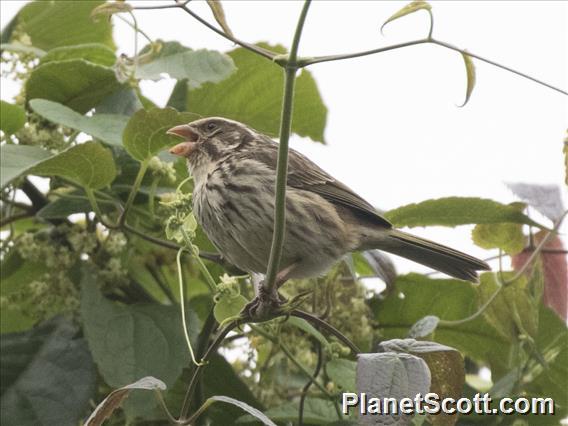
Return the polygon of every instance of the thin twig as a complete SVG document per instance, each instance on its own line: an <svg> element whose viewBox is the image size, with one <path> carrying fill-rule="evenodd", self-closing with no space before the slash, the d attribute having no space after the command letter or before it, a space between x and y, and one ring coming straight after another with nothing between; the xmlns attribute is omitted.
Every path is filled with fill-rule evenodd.
<svg viewBox="0 0 568 426"><path fill-rule="evenodd" d="M312 384L316 381L319 374L321 370L323 363L323 354L320 341L316 341L314 342L316 346L317 360L316 366L313 374L303 388L302 391L299 403L299 407L298 411L299 415L298 422L299 426L303 426L304 409L305 401L308 391Z"/></svg>
<svg viewBox="0 0 568 426"><path fill-rule="evenodd" d="M21 212L23 213L16 214L2 218L0 221L0 228L1 228L7 225L16 221L34 216L34 212Z"/></svg>
<svg viewBox="0 0 568 426"><path fill-rule="evenodd" d="M208 22L187 7L188 1L169 5L151 6L142 6L134 7L133 10L145 10L168 9L178 8L185 11L187 13L202 24L226 39L238 45L263 57L272 61L278 55L274 52L256 45L248 43L238 39L231 35L224 32Z"/></svg>
<svg viewBox="0 0 568 426"><path fill-rule="evenodd" d="M467 55L474 58L510 72L532 81L536 83L549 88L565 95L568 95L568 92L564 90L551 85L543 81L533 77L509 67L501 64L468 51L459 48L448 43L440 41L435 39L431 39L430 42L438 45Z"/></svg>
<svg viewBox="0 0 568 426"><path fill-rule="evenodd" d="M201 372L206 364L204 365L200 365L196 367L185 395L181 411L180 420L183 424L187 424L191 422L193 418L188 418L190 403L194 390L198 382ZM233 321L225 326L222 330L220 330L212 344L209 347L203 356L201 362L205 363L209 358L218 348L228 333L239 325L240 321Z"/></svg>
<svg viewBox="0 0 568 426"><path fill-rule="evenodd" d="M441 46L469 56L515 74L551 89L568 96L568 92L529 75L474 53L459 48L451 44L429 37L427 38L401 43L385 47L347 54L332 55L310 58L301 58L298 62L298 67L304 67L318 63L328 62L361 57L415 45L429 43Z"/></svg>
<svg viewBox="0 0 568 426"><path fill-rule="evenodd" d="M427 38L396 44L389 46L347 54L329 55L310 58L300 58L298 61L298 67L304 67L319 63L335 61L356 58L375 54L406 47L421 44L428 43L430 40Z"/></svg>

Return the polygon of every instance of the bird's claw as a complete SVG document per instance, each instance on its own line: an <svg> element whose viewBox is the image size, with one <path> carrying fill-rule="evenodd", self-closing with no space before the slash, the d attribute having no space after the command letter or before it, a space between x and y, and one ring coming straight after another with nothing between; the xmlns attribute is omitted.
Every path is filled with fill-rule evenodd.
<svg viewBox="0 0 568 426"><path fill-rule="evenodd" d="M268 293L262 282L259 286L258 295L243 308L242 315L247 319L253 322L263 322L271 319L281 314L283 305L288 301L276 290Z"/></svg>

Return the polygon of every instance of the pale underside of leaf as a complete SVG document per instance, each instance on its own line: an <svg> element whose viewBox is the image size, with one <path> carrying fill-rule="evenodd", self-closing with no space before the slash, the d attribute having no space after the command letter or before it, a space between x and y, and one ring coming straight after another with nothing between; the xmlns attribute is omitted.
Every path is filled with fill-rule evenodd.
<svg viewBox="0 0 568 426"><path fill-rule="evenodd" d="M12 145L5 144L0 147L0 187L3 187L16 178L27 171L27 170L52 156L50 152L39 147L34 146Z"/></svg>
<svg viewBox="0 0 568 426"><path fill-rule="evenodd" d="M84 116L61 104L43 99L33 99L29 104L35 112L47 119L51 121L62 125L88 134L109 144L120 146L122 145L122 134L129 118L128 116L116 114L96 114L90 117Z"/></svg>
<svg viewBox="0 0 568 426"><path fill-rule="evenodd" d="M162 381L151 376L147 376L133 383L112 391L94 410L84 424L86 426L98 426L103 424L104 420L108 419L116 409L120 407L123 401L128 395L130 391L139 389L140 390L166 390L166 385Z"/></svg>

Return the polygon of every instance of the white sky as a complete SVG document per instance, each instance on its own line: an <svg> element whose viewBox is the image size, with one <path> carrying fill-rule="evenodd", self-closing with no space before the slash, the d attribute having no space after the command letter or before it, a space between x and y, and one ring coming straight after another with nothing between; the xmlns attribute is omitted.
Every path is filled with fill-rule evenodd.
<svg viewBox="0 0 568 426"><path fill-rule="evenodd" d="M516 200L502 182L553 183L565 188L562 148L568 122L568 97L485 63L476 60L477 83L469 103L463 108L455 107L463 101L466 83L463 61L459 54L437 46L421 45L358 59L310 66L329 111L325 146L294 136L291 144L378 207L385 210L431 198L450 196L478 196L506 203ZM516 69L564 89L568 89L568 2L551 1L434 2L432 6L435 19L434 37ZM388 24L383 37L379 32L380 24L407 2L314 1L309 13L300 47L300 54L309 56L359 51L424 37L428 30L428 16L423 11ZM231 1L224 2L227 21L238 38L249 42L266 41L289 46L301 6L299 1ZM179 10L136 12L140 27L153 38L177 40L190 47L229 50L235 47ZM468 227L412 229L417 233L483 258L488 253L472 245ZM142 83L145 94L162 106L166 103L174 81L164 80L157 83ZM132 54L133 40L131 30L116 19L115 36L120 52ZM24 2L1 0L0 5L2 28L10 20ZM1 98L9 101L19 89L2 79ZM205 2L194 1L189 6L202 16L213 21ZM423 270L419 265L396 261L400 271Z"/></svg>

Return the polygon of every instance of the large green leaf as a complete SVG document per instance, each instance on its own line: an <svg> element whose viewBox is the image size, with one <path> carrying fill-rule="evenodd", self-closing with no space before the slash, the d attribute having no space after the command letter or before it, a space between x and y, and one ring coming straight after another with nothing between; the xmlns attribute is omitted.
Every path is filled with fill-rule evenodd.
<svg viewBox="0 0 568 426"><path fill-rule="evenodd" d="M403 206L386 212L384 216L396 226L401 227L430 226L437 225L454 227L458 225L471 224L517 223L543 227L519 211L518 205L505 205L492 200L469 197L449 197L433 200L428 200L420 203Z"/></svg>
<svg viewBox="0 0 568 426"><path fill-rule="evenodd" d="M11 104L2 100L0 103L0 129L6 134L12 134L19 130L20 128L24 126L26 119L26 115L24 109L20 106Z"/></svg>
<svg viewBox="0 0 568 426"><path fill-rule="evenodd" d="M90 43L86 44L67 46L52 49L48 53L41 57L40 64L44 64L49 62L76 59L82 59L97 64L110 67L114 65L116 58L114 51L105 45L98 43Z"/></svg>
<svg viewBox="0 0 568 426"><path fill-rule="evenodd" d="M153 376L163 381L168 387L172 386L180 375L184 366L189 365L190 359L183 335L179 307L154 304L119 305L106 299L97 288L97 277L93 271L84 271L81 295L81 313L85 334L95 361L106 383L113 387L121 387L146 376ZM151 410L155 403L152 395L137 394L130 397L126 404L134 413ZM198 321L193 311L188 311L188 324L191 339L195 342L198 330Z"/></svg>
<svg viewBox="0 0 568 426"><path fill-rule="evenodd" d="M120 146L122 145L122 134L129 119L129 116L114 114L96 114L90 117L82 115L65 106L58 103L43 99L33 99L29 104L35 112L47 119L54 122L88 134L109 144Z"/></svg>
<svg viewBox="0 0 568 426"><path fill-rule="evenodd" d="M227 53L234 61L238 71L220 83L214 84L207 83L196 89L190 89L188 96L187 110L206 116L220 116L237 120L272 136L278 136L283 92L283 72L281 67L242 48ZM316 141L323 141L327 114L327 109L324 104L314 79L309 71L303 70L297 78L292 123L292 131L301 136L307 136ZM283 47L262 45L274 51L284 52Z"/></svg>
<svg viewBox="0 0 568 426"><path fill-rule="evenodd" d="M164 109L154 108L147 110L143 109L136 112L129 121L123 133L123 144L128 153L134 158L140 161L144 161L155 155L165 148L173 144L180 139L166 134L167 130L174 126L188 123L198 118L195 114L189 113L180 113L169 107Z"/></svg>
<svg viewBox="0 0 568 426"><path fill-rule="evenodd" d="M419 274L409 274L398 277L394 288L384 300L372 300L371 306L383 338L389 339L406 337L410 328L418 321L426 316L433 315L445 320L457 320L465 318L477 311L479 303L479 297L474 285L460 280L448 279L432 279ZM504 365L508 356L509 342L495 331L481 316L463 324L450 326L443 323L439 324L435 331L432 340L457 349L474 359L480 361L484 361L500 367Z"/></svg>
<svg viewBox="0 0 568 426"><path fill-rule="evenodd" d="M114 179L116 175L116 169L111 150L103 147L100 143L92 142L86 143L74 146L53 157L46 160L32 168L30 171L36 174L48 176L58 176L68 178L77 182L88 188L95 189L100 189L110 184Z"/></svg>
<svg viewBox="0 0 568 426"><path fill-rule="evenodd" d="M85 340L76 337L78 330L70 321L57 318L27 332L2 335L0 343L1 374L1 422L3 426L77 425L89 408L89 400L94 397L96 377L94 365Z"/></svg>
<svg viewBox="0 0 568 426"><path fill-rule="evenodd" d="M538 328L538 315L540 300L542 295L543 277L538 268L529 281L524 275L509 284L505 285L484 312L485 319L505 338L511 341L517 340L520 335L527 335L533 338L536 336ZM489 300L502 285L497 280L496 274L485 273L480 276L480 285L477 289L482 304ZM503 280L511 279L514 274L509 272L500 274Z"/></svg>
<svg viewBox="0 0 568 426"><path fill-rule="evenodd" d="M136 70L136 77L142 79L158 80L163 78L163 74L168 74L171 78L178 79L186 79L191 87L197 87L206 82L218 83L235 71L235 66L232 59L228 56L219 52L210 50L202 49L195 51L184 46L177 42L163 42L161 50L155 56L151 61L140 64Z"/></svg>
<svg viewBox="0 0 568 426"><path fill-rule="evenodd" d="M95 108L96 112L100 114L115 114L131 116L139 109L144 108L135 90L131 88L123 88L114 92L102 100Z"/></svg>
<svg viewBox="0 0 568 426"><path fill-rule="evenodd" d="M37 98L46 99L63 104L81 113L85 113L97 105L110 94L120 89L122 85L117 81L113 69L81 59L71 59L69 60L48 62L39 66L33 70L26 84L26 96L28 101Z"/></svg>
<svg viewBox="0 0 568 426"><path fill-rule="evenodd" d="M22 8L18 15L18 22L22 25L22 29L31 37L33 46L46 50L62 46L90 43L101 43L113 48L115 47L112 37L112 28L109 20L101 19L96 22L90 18L91 11L105 1L99 1L76 0L74 1L34 1Z"/></svg>
<svg viewBox="0 0 568 426"><path fill-rule="evenodd" d="M553 398L555 403L555 417L559 420L565 418L568 414L568 379L568 330L564 321L553 311L541 304L539 319L539 327L535 343L546 363L546 367L534 359L526 370L526 388L530 395ZM555 423L550 420L548 424Z"/></svg>
<svg viewBox="0 0 568 426"><path fill-rule="evenodd" d="M5 144L0 146L0 187L3 187L15 178L26 172L28 170L35 165L47 159L53 155L50 152L39 147L34 146L12 145Z"/></svg>

